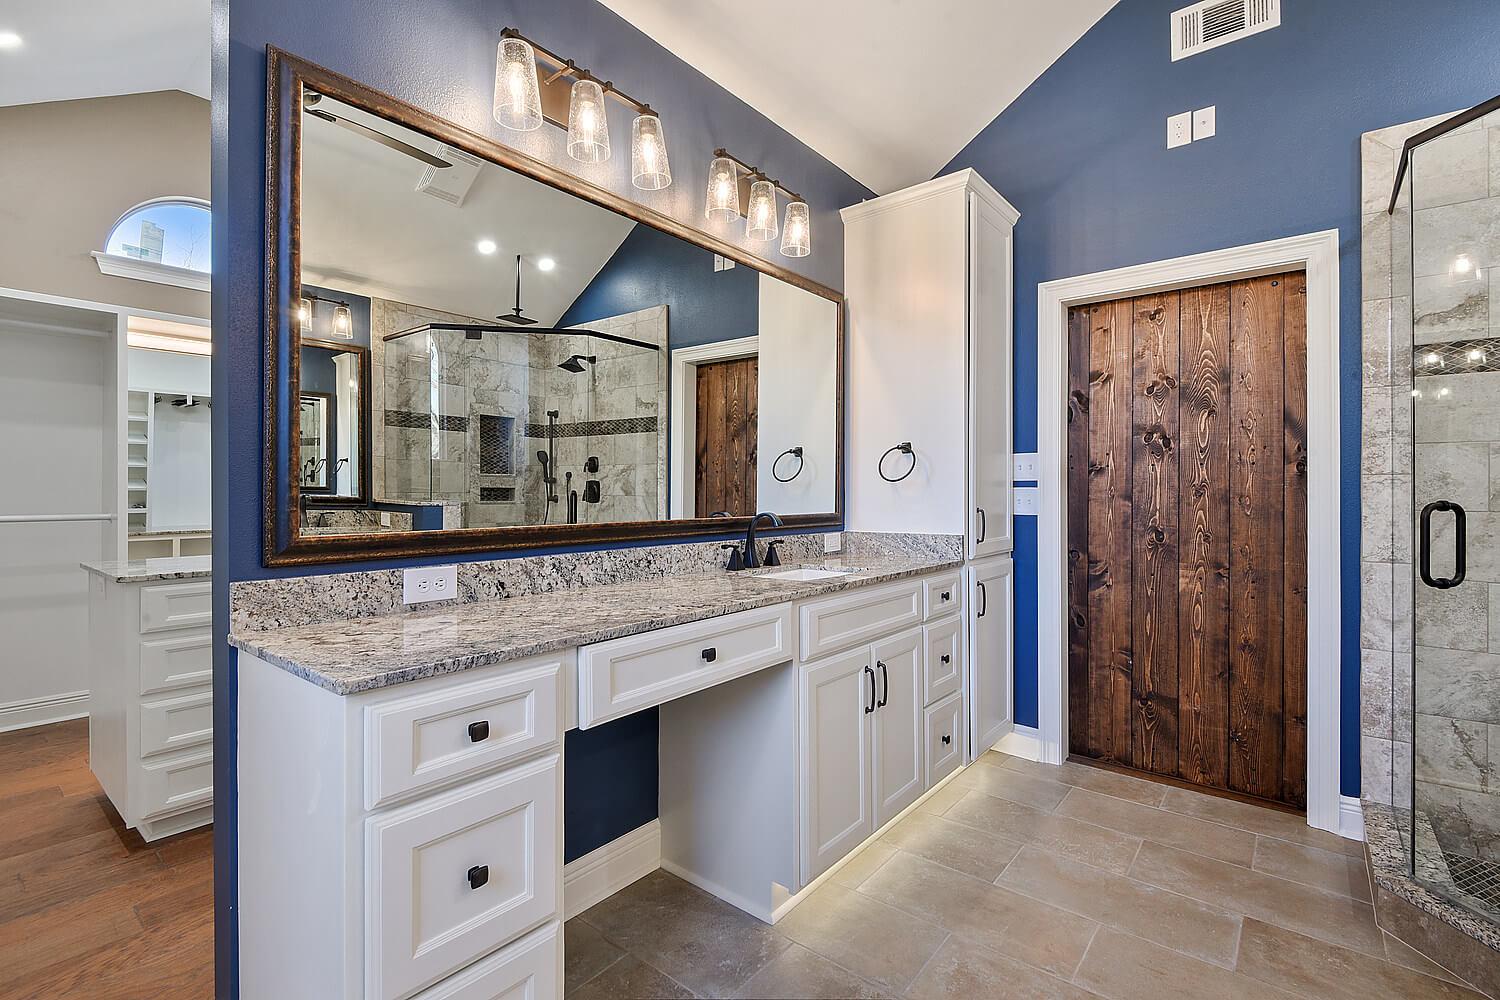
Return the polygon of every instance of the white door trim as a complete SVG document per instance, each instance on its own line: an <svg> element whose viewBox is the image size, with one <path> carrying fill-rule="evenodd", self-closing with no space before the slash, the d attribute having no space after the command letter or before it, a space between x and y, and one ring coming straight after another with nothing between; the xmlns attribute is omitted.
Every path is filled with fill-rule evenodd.
<svg viewBox="0 0 1500 1000"><path fill-rule="evenodd" d="M1341 664L1340 527L1338 231L1326 231L1051 281L1038 284L1038 439L1042 496L1038 518L1038 617L1039 733L1044 761L1060 764L1067 752L1066 438L1068 362L1067 309L1074 305L1304 268L1307 276L1308 482L1308 615L1307 822L1312 827L1335 832L1340 829L1340 710Z"/></svg>
<svg viewBox="0 0 1500 1000"><path fill-rule="evenodd" d="M694 517L692 507L696 494L694 449L696 438L696 392L687 392L688 385L695 385L697 367L702 364L753 357L759 354L758 335L673 349L670 353L670 415L671 469L670 517L675 520Z"/></svg>

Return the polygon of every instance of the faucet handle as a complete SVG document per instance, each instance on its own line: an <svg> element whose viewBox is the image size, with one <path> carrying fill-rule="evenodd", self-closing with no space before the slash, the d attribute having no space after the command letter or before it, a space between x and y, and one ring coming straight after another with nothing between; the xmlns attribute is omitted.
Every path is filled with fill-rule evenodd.
<svg viewBox="0 0 1500 1000"><path fill-rule="evenodd" d="M723 544L720 548L730 550L730 555L726 569L729 571L739 571L744 569L742 552L737 544Z"/></svg>
<svg viewBox="0 0 1500 1000"><path fill-rule="evenodd" d="M766 555L763 560L763 566L778 566L782 564L778 553L777 547L779 543L777 540L773 540L768 543Z"/></svg>

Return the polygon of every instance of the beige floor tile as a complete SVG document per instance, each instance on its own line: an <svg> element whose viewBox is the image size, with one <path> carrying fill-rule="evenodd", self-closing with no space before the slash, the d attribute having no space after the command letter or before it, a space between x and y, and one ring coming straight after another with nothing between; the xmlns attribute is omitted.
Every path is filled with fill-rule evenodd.
<svg viewBox="0 0 1500 1000"><path fill-rule="evenodd" d="M1158 783L1072 762L1055 765L1039 763L993 752L984 759L992 756L1001 758L1002 766L1033 777L1038 777L1151 806L1161 805L1167 786Z"/></svg>
<svg viewBox="0 0 1500 1000"><path fill-rule="evenodd" d="M1218 1000L1290 1000L1294 995L1220 967L1184 956L1163 947L1108 928L1100 928L1073 982L1112 1000Z"/></svg>
<svg viewBox="0 0 1500 1000"><path fill-rule="evenodd" d="M829 881L851 888L857 887L861 882L882 865L895 853L895 848L882 842L875 842L863 849L830 877Z"/></svg>
<svg viewBox="0 0 1500 1000"><path fill-rule="evenodd" d="M1132 876L1218 906L1245 914L1331 943L1343 945L1376 956L1384 956L1384 947L1371 905L1266 874L1147 841L1129 872Z"/></svg>
<svg viewBox="0 0 1500 1000"><path fill-rule="evenodd" d="M1333 852L1354 855L1362 853L1362 845L1357 841L1350 840L1308 826L1304 817L1240 801L1174 787L1168 787L1161 808L1235 827L1246 831L1319 848Z"/></svg>
<svg viewBox="0 0 1500 1000"><path fill-rule="evenodd" d="M1363 856L1354 857L1342 852L1335 853L1270 837L1260 837L1257 841L1254 864L1256 870L1366 902L1370 901L1370 884Z"/></svg>
<svg viewBox="0 0 1500 1000"><path fill-rule="evenodd" d="M1076 968L1097 925L1092 921L903 852L895 856L863 883L858 893L881 900L1000 953L1067 979Z"/></svg>
<svg viewBox="0 0 1500 1000"><path fill-rule="evenodd" d="M1453 998L1480 1000L1480 995L1464 988L1350 949L1335 946L1247 917L1242 937L1237 972L1297 994L1329 1000L1369 1000L1375 998L1426 1000Z"/></svg>
<svg viewBox="0 0 1500 1000"><path fill-rule="evenodd" d="M1096 995L1032 967L1000 955L969 941L949 939L905 994L911 1000L971 1000L1002 998L1006 1000L1098 1000Z"/></svg>
<svg viewBox="0 0 1500 1000"><path fill-rule="evenodd" d="M914 919L906 912L893 908L879 900L834 883L825 883L777 924L778 930L800 945L882 987L897 992L904 990L947 937L946 929ZM895 859L876 871L870 878L877 878Z"/></svg>
<svg viewBox="0 0 1500 1000"><path fill-rule="evenodd" d="M996 883L1020 893L1168 947L1175 951L1228 968L1233 968L1242 918L1237 914L1125 876L1110 873L1028 847L1021 852Z"/></svg>
<svg viewBox="0 0 1500 1000"><path fill-rule="evenodd" d="M564 990L569 992L591 979L626 953L605 939L599 931L581 919L575 918L564 923Z"/></svg>
<svg viewBox="0 0 1500 1000"><path fill-rule="evenodd" d="M1141 842L1137 838L1076 819L1048 813L972 790L942 814L944 818L980 829L1014 842L1034 844L1045 849L1100 868L1123 873L1128 869Z"/></svg>
<svg viewBox="0 0 1500 1000"><path fill-rule="evenodd" d="M673 998L692 998L693 993L663 973L631 954L626 954L593 978L568 992L568 1000L669 1000Z"/></svg>
<svg viewBox="0 0 1500 1000"><path fill-rule="evenodd" d="M1383 933L1387 960L1393 963L1428 976L1451 982L1459 982L1454 975L1391 934Z"/></svg>
<svg viewBox="0 0 1500 1000"><path fill-rule="evenodd" d="M1020 849L1020 845L980 829L935 816L914 812L887 833L881 842L992 883Z"/></svg>
<svg viewBox="0 0 1500 1000"><path fill-rule="evenodd" d="M1069 786L1044 778L1032 776L1006 767L982 762L965 770L954 780L953 784L1024 804L1045 812L1051 812L1068 792Z"/></svg>
<svg viewBox="0 0 1500 1000"><path fill-rule="evenodd" d="M1255 847L1254 834L1180 814L1173 813L1074 787L1055 812L1132 836L1175 847L1248 868L1252 863Z"/></svg>
<svg viewBox="0 0 1500 1000"><path fill-rule="evenodd" d="M965 796L970 790L957 783L956 777L924 800L915 811L939 815L943 814L955 803Z"/></svg>
<svg viewBox="0 0 1500 1000"><path fill-rule="evenodd" d="M800 945L794 944L758 972L737 992L736 996L748 1000L780 1000L787 997L796 1000L860 1000L893 996L892 992L877 987Z"/></svg>

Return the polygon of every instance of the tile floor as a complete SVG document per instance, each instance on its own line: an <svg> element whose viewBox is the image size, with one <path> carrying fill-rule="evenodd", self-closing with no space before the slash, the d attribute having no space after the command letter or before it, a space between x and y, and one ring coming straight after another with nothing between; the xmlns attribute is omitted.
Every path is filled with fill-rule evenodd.
<svg viewBox="0 0 1500 1000"><path fill-rule="evenodd" d="M565 924L566 992L568 999L685 997L818 998L909 997L1164 1000L1171 998L1479 998L1375 925L1361 845L1310 829L1298 817L1074 764L1052 767L991 753L942 789L772 928L660 870Z"/></svg>

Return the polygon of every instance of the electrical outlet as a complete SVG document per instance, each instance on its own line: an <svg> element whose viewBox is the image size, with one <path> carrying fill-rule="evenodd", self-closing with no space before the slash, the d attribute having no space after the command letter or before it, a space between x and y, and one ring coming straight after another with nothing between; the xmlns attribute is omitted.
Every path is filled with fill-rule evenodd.
<svg viewBox="0 0 1500 1000"><path fill-rule="evenodd" d="M380 517L382 527L390 527L392 523L391 513L382 511Z"/></svg>
<svg viewBox="0 0 1500 1000"><path fill-rule="evenodd" d="M456 577L456 565L410 567L403 571L403 604L413 604L452 599L457 596Z"/></svg>
<svg viewBox="0 0 1500 1000"><path fill-rule="evenodd" d="M1038 453L1018 453L1013 456L1014 466L1014 480L1020 482L1035 482L1039 480L1040 466Z"/></svg>
<svg viewBox="0 0 1500 1000"><path fill-rule="evenodd" d="M1179 114L1171 116L1167 119L1167 148L1171 149L1191 143L1193 139L1193 112L1184 112Z"/></svg>
<svg viewBox="0 0 1500 1000"><path fill-rule="evenodd" d="M1038 512L1040 487L1016 487L1014 491L1014 513L1018 516L1036 516Z"/></svg>
<svg viewBox="0 0 1500 1000"><path fill-rule="evenodd" d="M825 554L832 554L841 552L843 548L843 541L842 534L838 532L830 532L823 535Z"/></svg>
<svg viewBox="0 0 1500 1000"><path fill-rule="evenodd" d="M1193 115L1192 140L1196 141L1214 136L1216 129L1216 105L1194 111Z"/></svg>

